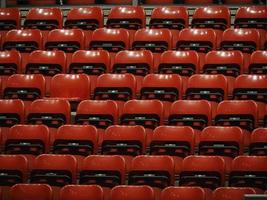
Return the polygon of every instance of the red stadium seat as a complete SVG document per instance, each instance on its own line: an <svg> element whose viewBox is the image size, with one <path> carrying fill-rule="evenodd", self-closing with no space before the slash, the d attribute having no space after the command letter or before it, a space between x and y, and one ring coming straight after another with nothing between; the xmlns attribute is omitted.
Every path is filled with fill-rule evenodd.
<svg viewBox="0 0 267 200"><path fill-rule="evenodd" d="M173 159L175 163L175 171L178 175L179 171L180 173L182 160L187 156L194 154L194 146L195 140L194 135L195 137L194 131L191 127L181 126L182 127L174 126L160 126L155 129L153 133L152 138L150 145L150 154L153 155L167 155L172 156Z"/></svg>
<svg viewBox="0 0 267 200"><path fill-rule="evenodd" d="M239 200L243 200L245 194L254 194L256 193L254 189L253 188L229 187L219 187L221 188L217 188L214 192L213 190L212 199L213 200L233 200L231 199Z"/></svg>
<svg viewBox="0 0 267 200"><path fill-rule="evenodd" d="M29 108L27 112L27 122L30 124L43 124L49 127L50 131L50 143L53 144L55 134L57 130L61 125L68 124L70 123L70 117L71 113L70 109L70 105L68 101L60 99L40 99L33 102L32 103Z"/></svg>
<svg viewBox="0 0 267 200"><path fill-rule="evenodd" d="M155 200L155 197L154 192L152 188L148 186L130 186L127 185L123 186L117 186L115 187L111 190L110 199L123 200Z"/></svg>
<svg viewBox="0 0 267 200"><path fill-rule="evenodd" d="M129 185L148 185L157 189L162 189L169 186L174 185L175 176L174 175L175 171L174 170L174 163L173 159L169 156L152 156L142 155L134 158L132 162L131 169L129 173L128 182L129 180Z"/></svg>
<svg viewBox="0 0 267 200"><path fill-rule="evenodd" d="M38 74L34 75L16 74L12 74L8 79L6 83L6 85L4 89L3 95L5 99L19 99L23 100L26 107L24 108L27 109L29 105L32 101L42 98L45 96L45 80L43 76Z"/></svg>
<svg viewBox="0 0 267 200"><path fill-rule="evenodd" d="M241 75L237 77L235 81L233 95L235 100L254 100L258 105L258 112L259 119L260 121L264 119L264 115L266 114L265 109L265 108L267 101L267 76L265 75Z"/></svg>
<svg viewBox="0 0 267 200"><path fill-rule="evenodd" d="M94 30L98 28L102 28L103 26L103 12L101 8L99 7L83 7L81 8L73 8L68 12L67 17L65 23L65 27L67 28L76 29L74 28L79 28L85 31L90 31ZM72 0L70 3L70 0L68 0L68 4L72 4L72 2L76 4L77 3L78 5L78 1L76 0ZM86 4L89 4L88 0L86 0ZM83 0L79 0L81 1Z"/></svg>
<svg viewBox="0 0 267 200"><path fill-rule="evenodd" d="M89 156L84 159L82 165L80 172L80 177L79 184L84 185L92 185L96 184L100 186L101 186L104 191L104 195L105 199L111 195L109 195L111 188L112 188L118 185L122 185L125 184L125 176L126 170L125 163L124 159L120 156L111 156L96 155L92 156Z"/></svg>
<svg viewBox="0 0 267 200"><path fill-rule="evenodd" d="M184 3L189 4L200 4L198 5L207 4L212 4L213 2L213 0L184 0Z"/></svg>
<svg viewBox="0 0 267 200"><path fill-rule="evenodd" d="M27 158L29 162L29 166L31 166L33 159L40 154L49 153L50 148L49 139L49 130L46 126L42 125L14 125L10 130L6 137L5 146L4 150L6 154L22 154L27 157Z"/></svg>
<svg viewBox="0 0 267 200"><path fill-rule="evenodd" d="M84 49L85 48L85 44L84 33L81 31L83 30L75 29L54 29L48 33L47 39L45 43L45 49L48 50L61 50L67 53L72 53L80 49Z"/></svg>
<svg viewBox="0 0 267 200"><path fill-rule="evenodd" d="M146 134L145 129L141 126L111 126L107 128L103 137L103 141L101 150L103 155L119 155L123 156L126 162L126 166L128 170L129 169L132 159L136 156L140 155L145 154L146 150L146 144L145 142L146 138Z"/></svg>
<svg viewBox="0 0 267 200"><path fill-rule="evenodd" d="M173 33L177 33L177 30L180 30L184 28L188 28L189 24L189 18L187 10L185 7L171 6L163 6L165 7L160 7L154 8L151 14L151 18L149 23L149 27L152 28L166 28L170 29ZM160 3L160 1L157 2Z"/></svg>
<svg viewBox="0 0 267 200"><path fill-rule="evenodd" d="M178 100L172 104L170 111L170 115L168 121L169 125L180 126L190 126L195 129L195 141L197 145L198 143L200 134L202 129L207 126L210 126L212 121L211 111L212 111L210 102L209 102L205 100Z"/></svg>
<svg viewBox="0 0 267 200"><path fill-rule="evenodd" d="M217 156L191 156L187 157L183 160L182 171L180 175L180 180L179 185L182 186L200 186L204 188L213 189L220 187L224 185L225 175L225 165L224 161L221 157Z"/></svg>
<svg viewBox="0 0 267 200"><path fill-rule="evenodd" d="M44 184L17 184L10 188L10 200L52 200L53 198L52 188L48 185Z"/></svg>
<svg viewBox="0 0 267 200"><path fill-rule="evenodd" d="M267 146L266 148L267 140L267 128L256 128L258 129L254 129L251 135L251 138L249 148L249 155L258 156L267 156Z"/></svg>
<svg viewBox="0 0 267 200"><path fill-rule="evenodd" d="M123 110L120 119L122 125L142 125L145 129L146 127L147 136L146 140L148 145L150 143L153 132L153 128L154 129L158 126L163 124L163 103L158 100L130 100L124 104Z"/></svg>
<svg viewBox="0 0 267 200"><path fill-rule="evenodd" d="M117 5L126 4L132 4L132 0L104 0L104 3L107 4L119 4Z"/></svg>
<svg viewBox="0 0 267 200"><path fill-rule="evenodd" d="M222 126L238 126L243 129L244 133L244 143L246 147L249 143L250 137L250 131L257 127L258 115L258 109L257 105L254 101L246 100L227 100L220 103L217 108L217 114L215 118L215 125Z"/></svg>
<svg viewBox="0 0 267 200"><path fill-rule="evenodd" d="M264 21L266 21L267 19L267 10L266 6L260 6L256 5L258 6L240 7L237 11L235 17L234 24L235 28L256 28L260 32L262 45L263 45L264 41L265 41L266 27Z"/></svg>
<svg viewBox="0 0 267 200"><path fill-rule="evenodd" d="M91 199L98 200L103 200L103 191L101 187L96 185L68 185L66 186L65 186L61 189L60 194L59 200L74 200L72 199L81 200L87 200Z"/></svg>
<svg viewBox="0 0 267 200"><path fill-rule="evenodd" d="M67 4L70 5L82 5L91 4L95 4L96 2L96 0L67 0Z"/></svg>
<svg viewBox="0 0 267 200"><path fill-rule="evenodd" d="M31 29L37 29L41 30L44 38L46 40L48 32L51 30L56 29L60 29L62 28L63 20L63 15L60 9L58 8L34 8L30 9L26 16L26 18L24 22L24 28Z"/></svg>
<svg viewBox="0 0 267 200"><path fill-rule="evenodd" d="M47 154L43 154L36 157L33 163L33 166L31 172L30 179L30 183L43 183L48 184L51 186L62 187L69 184L76 184L77 163L75 157L74 157L70 155L59 155Z"/></svg>
<svg viewBox="0 0 267 200"><path fill-rule="evenodd" d="M21 56L19 52L15 51L1 51L0 54L0 75L1 81L0 94L2 94L2 91L5 87L8 77L12 75L13 74L21 73L22 71L21 60ZM1 14L1 10L0 12Z"/></svg>
<svg viewBox="0 0 267 200"><path fill-rule="evenodd" d="M229 186L234 187L250 187L255 188L255 189L257 193L259 192L263 193L263 191L267 189L267 183L266 179L267 179L266 173L267 171L266 167L267 163L267 156L239 156L234 159L232 163L232 170L229 177Z"/></svg>
<svg viewBox="0 0 267 200"><path fill-rule="evenodd" d="M144 3L147 4L155 4L153 5L160 4L173 4L174 2L174 0L144 0Z"/></svg>
<svg viewBox="0 0 267 200"><path fill-rule="evenodd" d="M206 200L206 196L205 191L203 188L197 187L168 187L162 191L160 198L160 200L167 200L165 199L172 200L197 200L195 199L202 200Z"/></svg>
<svg viewBox="0 0 267 200"><path fill-rule="evenodd" d="M170 30L166 29L148 29L142 28L144 29L139 29L135 34L134 39L132 45L132 49L137 50L149 50L153 53L154 57L154 67L155 65L156 67L159 62L160 57L161 53L167 50L171 50L172 48L172 34Z"/></svg>
<svg viewBox="0 0 267 200"><path fill-rule="evenodd" d="M229 173L230 171L232 159L238 156L243 154L243 139L244 141L242 129L238 127L226 127L214 126L210 126L205 128L202 132L200 136L199 150L199 155L207 155L222 156L225 162L226 166L226 172Z"/></svg>
<svg viewBox="0 0 267 200"><path fill-rule="evenodd" d="M9 100L11 99L7 100L0 100L0 126L2 138L2 141L5 141L10 128L14 125L19 124L23 124L24 122L24 116L25 114L24 105L23 101L16 99Z"/></svg>
<svg viewBox="0 0 267 200"><path fill-rule="evenodd" d="M45 77L46 89L46 96L50 96L50 84L52 77L53 76L60 73L66 73L66 56L64 52L62 51L46 51L36 50L38 51L33 51L29 56L26 66L22 66L24 67L23 72L24 70L26 74L41 74Z"/></svg>
<svg viewBox="0 0 267 200"><path fill-rule="evenodd" d="M24 183L27 181L28 173L28 164L27 160L24 156L20 155L0 155L0 178L2 193L2 198L0 197L1 199L5 200L9 200L9 193L10 187L16 184L20 183Z"/></svg>
<svg viewBox="0 0 267 200"><path fill-rule="evenodd" d="M84 125L64 125L59 128L58 129L56 135L55 133L55 138L53 146L53 153L56 154L69 154L75 156L78 162L78 167L80 167L81 162L83 158L89 155L93 154L97 154L98 148L98 137L97 130L94 126Z"/></svg>
<svg viewBox="0 0 267 200"><path fill-rule="evenodd" d="M218 103L228 98L228 85L226 77L222 75L209 75L197 74L192 76L188 79L188 83L186 93L186 99L191 100L200 100L202 99L210 101L212 106L212 116L214 117L216 113L216 110Z"/></svg>
<svg viewBox="0 0 267 200"><path fill-rule="evenodd" d="M170 108L172 103L173 102L179 99L182 99L182 80L180 76L176 74L150 74L145 76L143 80L142 85L140 92L140 99L146 100L150 100L157 99L163 102L164 106L164 118L167 119L169 115Z"/></svg>
<svg viewBox="0 0 267 200"><path fill-rule="evenodd" d="M110 10L106 24L108 28L124 28L128 30L129 31L131 42L133 39L134 35L136 31L137 30L141 28L145 28L146 24L146 16L144 8L140 6L117 6L119 7L114 7Z"/></svg>
<svg viewBox="0 0 267 200"><path fill-rule="evenodd" d="M204 7L200 7L196 9L193 15L192 24L192 28L209 28L213 29L216 33L217 37L217 46L219 46L222 34L224 30L231 27L231 16L229 8L224 6L208 6Z"/></svg>
<svg viewBox="0 0 267 200"><path fill-rule="evenodd" d="M69 64L68 68L68 72L72 74L79 74L84 73L88 75L89 75L90 79L91 87L91 92L93 92L95 88L96 81L98 76L104 73L110 72L110 57L108 52L104 50L89 51L83 50L77 50L72 56L71 61Z"/></svg>
<svg viewBox="0 0 267 200"><path fill-rule="evenodd" d="M226 76L228 84L228 95L231 96L234 85L235 77L243 73L244 69L243 62L243 55L241 52L237 51L211 51L206 54L204 64L202 68L203 73L208 74L222 74Z"/></svg>
<svg viewBox="0 0 267 200"><path fill-rule="evenodd" d="M122 108L125 102L131 99L134 99L136 95L135 96L136 86L136 81L135 77L131 74L104 74L100 76L99 76L96 83L96 87L94 91L94 99L99 100L114 100L118 103L119 113L121 113Z"/></svg>
<svg viewBox="0 0 267 200"><path fill-rule="evenodd" d="M139 93L141 86L142 81L145 75L146 75L153 72L154 71L153 66L153 55L150 51L146 50L130 51L124 50L126 51L121 51L116 54L112 68L111 72L118 74L130 73L134 75L136 79L137 83L136 92Z"/></svg>
<svg viewBox="0 0 267 200"><path fill-rule="evenodd" d="M0 35L4 36L7 31L14 29L19 29L20 27L20 12L18 8L0 8Z"/></svg>
<svg viewBox="0 0 267 200"><path fill-rule="evenodd" d="M69 100L72 106L72 108L76 108L78 103L83 100L91 98L90 97L90 81L89 77L85 74L58 74L54 76L53 77L51 81L51 86L50 90L51 94L50 96L54 98L60 98L64 99Z"/></svg>
<svg viewBox="0 0 267 200"><path fill-rule="evenodd" d="M38 6L49 6L57 4L57 1L55 0L28 0L29 5Z"/></svg>
<svg viewBox="0 0 267 200"><path fill-rule="evenodd" d="M248 4L252 4L253 2L253 0L241 0L243 1L237 0L224 0L224 3L229 4L238 4L236 5L245 4L245 5Z"/></svg>
<svg viewBox="0 0 267 200"><path fill-rule="evenodd" d="M128 50L130 47L130 39L129 32L125 29L113 29L105 28L101 28L95 30L92 35L92 39L89 45L89 49L98 50L103 49L109 51L111 55L112 61L116 53L122 50Z"/></svg>
<svg viewBox="0 0 267 200"><path fill-rule="evenodd" d="M267 74L267 69L265 67L267 64L267 51L256 51L251 54L250 61L248 68L248 72L251 74Z"/></svg>

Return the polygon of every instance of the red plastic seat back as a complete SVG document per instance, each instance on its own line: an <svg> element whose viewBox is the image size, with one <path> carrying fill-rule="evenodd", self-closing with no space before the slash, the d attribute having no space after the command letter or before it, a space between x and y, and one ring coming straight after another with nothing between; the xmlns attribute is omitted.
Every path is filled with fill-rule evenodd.
<svg viewBox="0 0 267 200"><path fill-rule="evenodd" d="M155 200L155 197L154 192L152 188L148 186L130 186L126 185L128 186L119 186L115 187L111 190L110 197L111 199L122 200L137 200L135 199L142 200Z"/></svg>
<svg viewBox="0 0 267 200"><path fill-rule="evenodd" d="M174 160L169 156L152 156L142 155L134 158L132 162L129 174L129 185L148 185L152 187L161 188L161 189L174 184Z"/></svg>
<svg viewBox="0 0 267 200"><path fill-rule="evenodd" d="M94 185L69 185L65 186L61 189L60 194L59 200L70 200L74 199L85 200L91 199L98 200L103 200L103 190L100 186Z"/></svg>
<svg viewBox="0 0 267 200"><path fill-rule="evenodd" d="M80 180L79 184L83 184L90 185L95 184L99 185L103 187L111 188L118 185L122 185L125 184L125 175L126 171L125 167L125 163L124 159L120 156L111 156L95 155L93 156L89 156L84 159L81 167L80 176Z"/></svg>
<svg viewBox="0 0 267 200"><path fill-rule="evenodd" d="M35 199L42 200L52 200L53 198L52 188L48 185L44 184L17 184L10 189L10 200L37 200Z"/></svg>
<svg viewBox="0 0 267 200"><path fill-rule="evenodd" d="M267 150L266 146L267 140L267 128L256 128L258 129L254 129L251 135L251 137L249 149L249 155L260 156L267 156Z"/></svg>
<svg viewBox="0 0 267 200"><path fill-rule="evenodd" d="M59 155L47 154L43 154L36 157L33 163L31 174L30 182L33 183L44 183L48 184L52 186L62 187L66 185L72 184L76 184L77 163L76 158L70 155ZM53 176L50 175L53 174Z"/></svg>
<svg viewBox="0 0 267 200"><path fill-rule="evenodd" d="M170 186L172 187L165 188L162 192L160 198L160 200L166 200L164 199L173 200L193 200L197 199L200 200L204 200L206 199L205 194L206 196L205 191L203 188L197 187L176 187Z"/></svg>
<svg viewBox="0 0 267 200"><path fill-rule="evenodd" d="M188 157L187 157L183 160L182 171L180 175L180 185L183 186L200 186L206 188L214 189L216 188L224 185L225 175L225 165L224 161L221 157L217 156L190 156Z"/></svg>
<svg viewBox="0 0 267 200"><path fill-rule="evenodd" d="M256 51L251 54L250 61L248 68L248 72L251 74L262 74L262 75L267 73L265 67L267 64L267 51Z"/></svg>
<svg viewBox="0 0 267 200"><path fill-rule="evenodd" d="M251 188L241 187L220 187L222 188L218 188L214 191L213 192L212 196L212 200L228 200L232 199L239 200L243 200L245 194L256 194L255 190Z"/></svg>
<svg viewBox="0 0 267 200"><path fill-rule="evenodd" d="M73 8L68 12L67 17L65 23L65 27L73 29L74 28L79 28L83 30L94 30L98 28L102 28L103 26L103 12L101 8L99 7L84 7L82 8Z"/></svg>
<svg viewBox="0 0 267 200"><path fill-rule="evenodd" d="M1 33L0 31L1 35L2 33L4 34L8 31L14 29L19 29L20 27L20 12L18 8L1 8L0 11L0 18L1 26L0 24Z"/></svg>

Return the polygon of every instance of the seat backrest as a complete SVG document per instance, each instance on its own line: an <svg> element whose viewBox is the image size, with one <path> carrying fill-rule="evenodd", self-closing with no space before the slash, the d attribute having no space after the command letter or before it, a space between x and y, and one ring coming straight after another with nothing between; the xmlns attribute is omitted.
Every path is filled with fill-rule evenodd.
<svg viewBox="0 0 267 200"><path fill-rule="evenodd" d="M28 174L28 163L27 158L21 155L0 155L0 180L1 186L10 186L20 183L26 182Z"/></svg>
<svg viewBox="0 0 267 200"><path fill-rule="evenodd" d="M178 49L179 50L195 50L198 52L206 53L212 50L215 50L217 45L216 44L216 34L214 30L210 29L185 28L180 31L178 39L174 48Z"/></svg>
<svg viewBox="0 0 267 200"><path fill-rule="evenodd" d="M229 8L224 6L207 6L205 7L199 7L195 10L193 14L192 25L193 28L211 28L217 30L224 30L231 27L231 16Z"/></svg>
<svg viewBox="0 0 267 200"><path fill-rule="evenodd" d="M19 52L17 51L1 51L0 54L0 76L9 76L13 74L21 73L22 71L21 60L21 56Z"/></svg>
<svg viewBox="0 0 267 200"><path fill-rule="evenodd" d="M161 53L164 51L173 49L172 48L172 34L170 30L166 29L148 29L142 28L144 29L140 29L135 33L134 38L132 45L132 48L135 50L144 50L144 49L152 51L154 53Z"/></svg>
<svg viewBox="0 0 267 200"><path fill-rule="evenodd" d="M7 31L13 29L19 29L20 27L20 12L18 8L1 8L0 11L0 27L1 31Z"/></svg>
<svg viewBox="0 0 267 200"><path fill-rule="evenodd" d="M19 51L20 52L25 53L29 53L35 50L42 49L42 35L40 30L36 29L26 29L22 30L15 29L8 31L3 39L2 45L3 43L3 49L7 50L11 50L14 49Z"/></svg>
<svg viewBox="0 0 267 200"><path fill-rule="evenodd" d="M4 98L9 99L19 99L27 101L32 101L36 99L43 98L45 95L45 80L43 76L39 74L30 75L28 74L12 74L8 79L6 85L4 89Z"/></svg>
<svg viewBox="0 0 267 200"><path fill-rule="evenodd" d="M198 100L203 99L211 101L218 102L222 101L228 98L228 86L227 79L222 75L221 74L217 75L195 74L189 78L186 93L186 99L194 100Z"/></svg>
<svg viewBox="0 0 267 200"><path fill-rule="evenodd" d="M266 148L267 140L267 128L256 128L258 129L254 129L251 135L251 137L249 149L249 155L260 156L267 156L267 146Z"/></svg>
<svg viewBox="0 0 267 200"><path fill-rule="evenodd" d="M135 156L143 154L145 154L146 150L145 141L146 137L146 133L144 128L141 126L120 126L116 125L118 126L111 126L107 128L103 137L103 141L101 150L103 155L122 155Z"/></svg>
<svg viewBox="0 0 267 200"><path fill-rule="evenodd" d="M251 74L267 74L267 69L265 67L267 64L267 51L255 51L251 54L250 61L248 68L248 72Z"/></svg>
<svg viewBox="0 0 267 200"><path fill-rule="evenodd" d="M264 21L266 21L267 17L267 10L266 6L262 6L256 5L258 6L254 6L240 7L236 12L234 24L235 28L249 28L266 29Z"/></svg>
<svg viewBox="0 0 267 200"><path fill-rule="evenodd" d="M174 160L169 156L163 156L142 155L135 157L132 161L128 178L129 184L130 185L148 185L152 187L160 188L164 188L168 186L173 185L174 183L175 176L174 175Z"/></svg>
<svg viewBox="0 0 267 200"><path fill-rule="evenodd" d="M243 200L245 194L256 194L255 190L253 188L239 187L220 187L213 191L212 196L212 200L228 200L232 199L239 200Z"/></svg>
<svg viewBox="0 0 267 200"><path fill-rule="evenodd" d="M48 34L47 39L45 43L45 49L48 50L61 50L67 53L72 53L80 49L84 49L85 47L85 41L84 36L85 38L83 31L79 29L53 29L55 30L51 30Z"/></svg>
<svg viewBox="0 0 267 200"><path fill-rule="evenodd" d="M56 98L65 98L70 100L71 101L79 101L87 99L90 97L90 81L89 77L85 74L58 74L52 77L51 84L50 92L51 92L50 96Z"/></svg>
<svg viewBox="0 0 267 200"><path fill-rule="evenodd" d="M91 7L73 8L68 12L67 17L65 23L65 27L68 28L79 28L83 30L94 30L98 28L102 28L103 26L103 24L104 18L102 9L99 7L93 7L95 6Z"/></svg>
<svg viewBox="0 0 267 200"><path fill-rule="evenodd" d="M26 16L26 18L24 22L24 27L27 28L32 29L47 30L58 29L62 28L63 19L63 15L60 9L61 8L33 8L31 9L30 9Z"/></svg>
<svg viewBox="0 0 267 200"><path fill-rule="evenodd" d="M238 156L232 161L231 172L229 178L229 186L234 187L250 187L257 188L263 190L263 191L267 189L267 181L266 183L267 175L267 168L266 170L267 162L267 156Z"/></svg>
<svg viewBox="0 0 267 200"><path fill-rule="evenodd" d="M217 114L215 118L215 125L224 126L238 126L243 129L250 131L257 127L258 115L258 109L257 105L254 101L248 100L227 100L220 102L217 108Z"/></svg>
<svg viewBox="0 0 267 200"><path fill-rule="evenodd" d="M150 154L153 155L167 155L181 157L183 158L189 155L194 154L194 139L195 135L194 131L191 127L181 126L159 126L153 131L152 140L150 144Z"/></svg>
<svg viewBox="0 0 267 200"><path fill-rule="evenodd" d="M189 24L189 17L187 9L185 7L173 6L163 6L165 7L160 7L154 8L151 14L151 18L149 23L149 27L152 28L167 28L173 30L180 30L184 28L187 28Z"/></svg>
<svg viewBox="0 0 267 200"><path fill-rule="evenodd" d="M158 73L165 74L178 74L182 76L190 76L194 74L199 72L199 57L196 51L192 51L191 50L187 51L166 51L163 53L161 55L159 66L155 66L156 69L157 67Z"/></svg>
<svg viewBox="0 0 267 200"><path fill-rule="evenodd" d="M111 191L110 196L111 199L122 200L137 200L135 199L142 200L155 200L155 197L154 192L152 188L148 186L134 186L127 185L123 186L118 186L114 187Z"/></svg>
<svg viewBox="0 0 267 200"><path fill-rule="evenodd" d="M179 185L184 186L200 186L205 188L214 189L218 187L220 187L224 185L225 175L225 165L224 161L221 157L217 156L187 156L183 161L182 167L182 171L180 175L180 181Z"/></svg>
<svg viewBox="0 0 267 200"><path fill-rule="evenodd" d="M142 87L140 93L140 99L159 99L157 100L172 102L182 98L182 79L179 75L175 74L150 74L145 76L142 82Z"/></svg>
<svg viewBox="0 0 267 200"><path fill-rule="evenodd" d="M113 73L117 73L121 74L125 73L129 73L140 76L144 76L152 72L153 72L153 54L149 51L148 50L130 51L124 50L126 51L121 51L117 53L114 59L114 63L111 70Z"/></svg>
<svg viewBox="0 0 267 200"><path fill-rule="evenodd" d="M58 154L69 154L74 155L87 156L92 154L96 154L98 150L98 144L97 146L98 138L97 130L94 126L86 125L64 125L60 127L59 127L56 134L55 135L55 140L53 146L53 153Z"/></svg>
<svg viewBox="0 0 267 200"><path fill-rule="evenodd" d="M53 51L48 51L36 50L38 51L34 51L30 54L24 70L25 70L25 73L30 74L42 74L45 76L53 76L59 73L66 73L66 56L64 52L59 50Z"/></svg>
<svg viewBox="0 0 267 200"><path fill-rule="evenodd" d="M201 200L205 200L206 198L205 190L203 188L197 187L175 187L171 186L171 187L166 188L162 191L160 196L160 200L166 200L164 199L173 200L194 200L196 199Z"/></svg>
<svg viewBox="0 0 267 200"><path fill-rule="evenodd" d="M82 163L80 174L80 179L79 184L85 185L89 185L96 184L105 187L111 188L118 185L122 185L125 184L125 178L126 168L124 158L120 156L115 155L115 156L93 155L94 156L89 156L84 159Z"/></svg>
<svg viewBox="0 0 267 200"><path fill-rule="evenodd" d="M52 200L53 194L52 189L49 185L43 184L17 184L12 187L11 188L9 194L10 192L10 200L37 200L35 199L42 200Z"/></svg>
<svg viewBox="0 0 267 200"><path fill-rule="evenodd" d="M60 194L59 200L70 200L74 199L81 200L86 200L90 199L99 200L103 200L103 190L100 186L96 185L68 185L66 186L65 186L61 189Z"/></svg>
<svg viewBox="0 0 267 200"><path fill-rule="evenodd" d="M136 81L135 77L131 74L102 74L97 78L96 87L94 91L94 99L99 100L106 100L108 99L122 101L126 101L135 98L136 85Z"/></svg>
<svg viewBox="0 0 267 200"><path fill-rule="evenodd" d="M89 51L83 50L79 50L72 54L72 56L71 61L68 67L68 72L72 74L75 74L86 73L84 74L98 76L104 73L106 73L110 71L110 56L108 52L104 50L93 50Z"/></svg>
<svg viewBox="0 0 267 200"><path fill-rule="evenodd" d="M115 7L111 8L111 9L108 16L107 25L108 28L123 28L131 30L137 30L141 28L145 28L146 24L146 16L144 8L140 6L117 6L119 7Z"/></svg>
<svg viewBox="0 0 267 200"><path fill-rule="evenodd" d="M32 102L27 113L27 122L30 124L43 124L48 126L49 127L53 128L57 128L64 124L69 124L70 122L70 117L71 113L70 109L70 105L68 101L61 99L40 99L33 102Z"/></svg>
<svg viewBox="0 0 267 200"><path fill-rule="evenodd" d="M114 29L104 28L100 28L98 29L97 29L93 32L91 41L89 46L91 46L88 48L95 50L99 50L101 49L106 50L110 52L118 52L122 50L128 50L130 47L130 37L128 31L125 29Z"/></svg>
<svg viewBox="0 0 267 200"><path fill-rule="evenodd" d="M78 124L84 125L89 124L93 125L98 128L107 128L107 127L118 123L118 107L115 101L109 100L101 101L103 100L84 100L78 105L76 114L75 119L75 123Z"/></svg>
<svg viewBox="0 0 267 200"><path fill-rule="evenodd" d="M76 184L77 163L76 158L70 155L59 155L47 154L44 154L37 156L34 161L33 164L30 177L30 182L33 183L44 183L48 184L52 186L62 187L66 185L72 184Z"/></svg>
<svg viewBox="0 0 267 200"><path fill-rule="evenodd" d="M208 74L222 74L226 76L229 76L236 77L244 72L244 61L243 54L239 51L211 51L206 54L204 64L202 68L203 73Z"/></svg>
<svg viewBox="0 0 267 200"><path fill-rule="evenodd" d="M121 124L124 125L141 125L145 127L146 128L153 129L160 125L162 125L163 121L163 103L158 100L130 100L125 103L123 109L121 117Z"/></svg>
<svg viewBox="0 0 267 200"><path fill-rule="evenodd" d="M49 129L44 125L14 125L10 130L7 136L5 144L5 149L4 149L7 154L27 154L36 156L41 154L48 153L50 149L49 142Z"/></svg>
<svg viewBox="0 0 267 200"><path fill-rule="evenodd" d="M205 100L178 100L172 104L170 111L170 115L168 121L170 125L186 126L190 126L196 129L200 129L200 130L207 126L211 125L211 119L212 119L211 115L211 111L212 111L210 102L209 102Z"/></svg>
<svg viewBox="0 0 267 200"><path fill-rule="evenodd" d="M220 45L220 48L223 50L239 50L243 52L244 53L251 53L254 51L259 49L260 47L260 36L259 32L255 29L248 29L242 28L238 29L234 29L228 28L230 29L226 29L223 33L222 38Z"/></svg>
<svg viewBox="0 0 267 200"><path fill-rule="evenodd" d="M203 129L200 136L199 150L199 154L202 155L212 155L225 156L233 158L243 153L244 140L243 135L242 129L238 127L228 127L214 126L210 126Z"/></svg>

